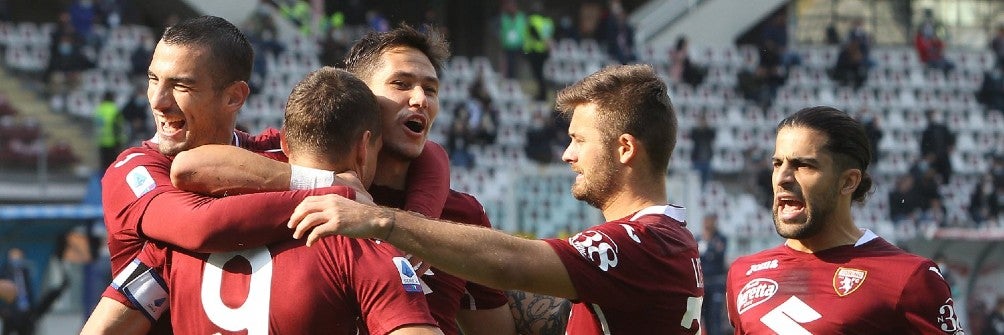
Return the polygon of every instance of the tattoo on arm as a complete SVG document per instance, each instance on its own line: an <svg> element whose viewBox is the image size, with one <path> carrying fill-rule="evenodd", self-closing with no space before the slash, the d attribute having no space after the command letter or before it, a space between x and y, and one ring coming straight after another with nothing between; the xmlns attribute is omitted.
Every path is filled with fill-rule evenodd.
<svg viewBox="0 0 1004 335"><path fill-rule="evenodd" d="M567 299L513 290L506 292L510 302L509 306L515 322L517 332L522 335L561 335L565 333L565 329L571 306L571 302Z"/></svg>

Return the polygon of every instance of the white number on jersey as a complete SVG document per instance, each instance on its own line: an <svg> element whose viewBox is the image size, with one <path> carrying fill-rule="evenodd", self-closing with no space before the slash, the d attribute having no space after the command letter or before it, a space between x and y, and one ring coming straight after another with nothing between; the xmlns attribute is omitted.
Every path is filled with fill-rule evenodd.
<svg viewBox="0 0 1004 335"><path fill-rule="evenodd" d="M703 297L688 297L687 304L687 308L686 312L683 316L680 325L686 329L690 329L693 324L701 319L702 302L703 304ZM701 323L697 322L698 332L700 334L700 324Z"/></svg>
<svg viewBox="0 0 1004 335"><path fill-rule="evenodd" d="M268 249L263 247L241 251L211 254L208 258L204 267L201 294L202 305L209 320L221 328L230 331L236 332L246 329L248 335L268 335L268 329L271 281L272 275L272 258ZM237 257L245 258L251 265L249 290L245 302L237 308L230 308L223 303L221 293L223 267L229 261Z"/></svg>
<svg viewBox="0 0 1004 335"><path fill-rule="evenodd" d="M786 301L764 315L760 320L769 328L778 334L795 335L811 335L811 333L799 324L810 322L822 318L820 314L801 300L793 296Z"/></svg>

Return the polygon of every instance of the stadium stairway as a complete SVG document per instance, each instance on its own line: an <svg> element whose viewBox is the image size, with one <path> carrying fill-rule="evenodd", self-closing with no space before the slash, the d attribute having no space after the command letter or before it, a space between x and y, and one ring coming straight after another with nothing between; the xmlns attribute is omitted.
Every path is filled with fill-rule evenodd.
<svg viewBox="0 0 1004 335"><path fill-rule="evenodd" d="M52 111L46 102L29 89L25 87L23 81L0 67L0 92L7 96L22 117L34 118L39 122L46 138L46 145L50 147L55 143L61 142L68 143L79 159L78 166L86 167L92 171L97 164L97 150L95 141L89 131L91 120L84 120L87 124L82 126L79 120L75 120L67 115L61 115ZM78 171L75 166L71 171Z"/></svg>

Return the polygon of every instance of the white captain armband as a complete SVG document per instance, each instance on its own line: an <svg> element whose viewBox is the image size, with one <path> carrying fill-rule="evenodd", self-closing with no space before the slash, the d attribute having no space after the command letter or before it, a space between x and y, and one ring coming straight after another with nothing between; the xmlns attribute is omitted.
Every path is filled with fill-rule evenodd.
<svg viewBox="0 0 1004 335"><path fill-rule="evenodd" d="M122 294L152 322L156 321L169 306L168 291L166 283L158 273L135 258L129 265L113 279L111 286Z"/></svg>
<svg viewBox="0 0 1004 335"><path fill-rule="evenodd" d="M332 171L317 169L295 165L291 165L291 171L290 190L302 190L333 186L334 181L334 174Z"/></svg>

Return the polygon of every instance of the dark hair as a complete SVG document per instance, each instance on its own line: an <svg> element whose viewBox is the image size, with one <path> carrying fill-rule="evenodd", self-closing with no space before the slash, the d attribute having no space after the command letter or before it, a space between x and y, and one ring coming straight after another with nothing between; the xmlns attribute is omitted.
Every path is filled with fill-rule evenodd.
<svg viewBox="0 0 1004 335"><path fill-rule="evenodd" d="M378 141L381 130L379 115L379 107L373 93L363 81L347 71L326 66L308 74L305 78L295 85L286 104L283 130L290 152L308 152L329 157L335 160L345 158L364 131L369 131L373 134L371 141Z"/></svg>
<svg viewBox="0 0 1004 335"><path fill-rule="evenodd" d="M254 55L252 47L244 34L235 26L223 18L212 16L200 16L195 18L184 20L168 28L164 33L161 39L164 44L179 45L198 48L205 48L209 53L209 70L214 80L213 88L219 90L236 81L249 81L251 74Z"/></svg>
<svg viewBox="0 0 1004 335"><path fill-rule="evenodd" d="M873 155L869 139L862 124L844 112L832 107L824 106L817 106L803 109L781 121L777 127L776 132L786 127L806 127L820 132L826 135L827 139L824 149L833 154L835 164L840 171L851 169L859 169L862 173L861 182L852 194L852 200L863 203L867 194L870 190L873 182L871 176L867 173L867 169Z"/></svg>
<svg viewBox="0 0 1004 335"><path fill-rule="evenodd" d="M430 60L438 75L441 71L443 62L450 56L449 45L441 33L434 29L430 28L427 33L423 33L403 23L401 26L387 32L370 32L353 45L343 60L344 68L361 78L366 79L370 78L375 70L380 64L380 56L387 50L398 47L406 47L415 49L421 52Z"/></svg>
<svg viewBox="0 0 1004 335"><path fill-rule="evenodd" d="M557 96L557 107L567 118L572 115L576 106L588 103L595 103L598 109L597 122L603 125L601 129L610 141L625 133L633 135L641 141L651 160L653 169L664 173L667 169L669 160L676 143L677 127L677 119L668 94L667 87L650 65L616 65L603 68L559 92Z"/></svg>

